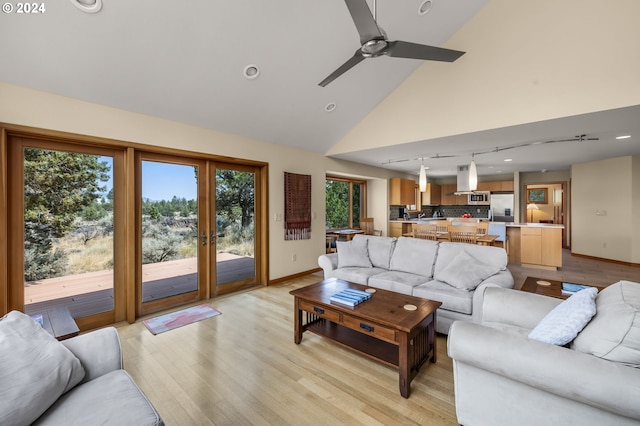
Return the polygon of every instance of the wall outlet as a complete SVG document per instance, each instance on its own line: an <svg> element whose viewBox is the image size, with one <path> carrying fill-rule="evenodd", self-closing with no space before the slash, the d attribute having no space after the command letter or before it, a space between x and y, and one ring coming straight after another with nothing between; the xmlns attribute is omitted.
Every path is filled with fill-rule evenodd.
<svg viewBox="0 0 640 426"><path fill-rule="evenodd" d="M605 210L597 210L596 212L596 216L607 216L607 211Z"/></svg>
<svg viewBox="0 0 640 426"><path fill-rule="evenodd" d="M282 215L281 213L277 213L275 214L274 215L274 220L277 221L282 221Z"/></svg>

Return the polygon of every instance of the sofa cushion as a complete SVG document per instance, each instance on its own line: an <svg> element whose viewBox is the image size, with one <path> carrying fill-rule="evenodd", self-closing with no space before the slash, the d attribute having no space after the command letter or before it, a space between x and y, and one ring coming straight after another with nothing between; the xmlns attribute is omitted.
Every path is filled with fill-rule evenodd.
<svg viewBox="0 0 640 426"><path fill-rule="evenodd" d="M443 268L437 271L434 277L437 280L448 284L459 289L466 290L473 290L484 280L494 275L500 271L500 267L494 264L486 263L484 261L473 256L463 249L452 259L450 263Z"/></svg>
<svg viewBox="0 0 640 426"><path fill-rule="evenodd" d="M17 311L12 311L0 319L0 389L0 425L17 425L30 424L49 408L59 397L81 381L85 373L80 361L65 347L48 333L29 316Z"/></svg>
<svg viewBox="0 0 640 426"><path fill-rule="evenodd" d="M480 260L484 263L498 270L506 270L508 260L506 252L503 248L495 247L466 244L447 242L442 242L439 247L434 267L434 277L437 277L441 271L447 267L461 251L465 251L475 258Z"/></svg>
<svg viewBox="0 0 640 426"><path fill-rule="evenodd" d="M438 249L438 242L421 239L405 237L400 237L397 241L390 263L390 269L392 270L421 275L426 279L430 279L433 275L433 266Z"/></svg>
<svg viewBox="0 0 640 426"><path fill-rule="evenodd" d="M433 280L417 286L413 289L413 295L419 297L436 301L442 302L440 309L447 310L469 315L472 313L473 299L474 292L458 289L450 285L436 280Z"/></svg>
<svg viewBox="0 0 640 426"><path fill-rule="evenodd" d="M572 349L611 361L628 365L633 367L640 368L640 283L621 281L607 287L600 292L596 298L597 314L572 343Z"/></svg>
<svg viewBox="0 0 640 426"><path fill-rule="evenodd" d="M596 313L596 309L595 298L597 294L597 289L593 287L588 289L582 290L574 294L551 310L536 326L527 336L531 339L536 340L546 343L562 346L572 341L591 319Z"/></svg>
<svg viewBox="0 0 640 426"><path fill-rule="evenodd" d="M388 271L369 277L368 286L389 290L408 295L412 295L413 288L425 282L426 278L424 276L398 271Z"/></svg>
<svg viewBox="0 0 640 426"><path fill-rule="evenodd" d="M346 242L342 241L337 241L338 259L338 268L353 267L358 267L367 268L372 266L371 262L369 259L366 239L361 239L359 240Z"/></svg>
<svg viewBox="0 0 640 426"><path fill-rule="evenodd" d="M122 370L115 370L76 387L76 388L59 398L51 408L33 424L36 425L63 425L67 426L82 425L159 425L163 424L157 412L126 371Z"/></svg>
<svg viewBox="0 0 640 426"><path fill-rule="evenodd" d="M390 260L395 247L397 238L392 237L373 236L369 235L358 234L354 236L353 241L357 242L362 239L367 240L368 253L371 264L375 267L386 269L390 269Z"/></svg>
<svg viewBox="0 0 640 426"><path fill-rule="evenodd" d="M368 285L369 278L375 275L386 272L388 271L384 269L369 267L370 268L352 267L345 268L340 268L333 271L332 277L343 280L359 284Z"/></svg>

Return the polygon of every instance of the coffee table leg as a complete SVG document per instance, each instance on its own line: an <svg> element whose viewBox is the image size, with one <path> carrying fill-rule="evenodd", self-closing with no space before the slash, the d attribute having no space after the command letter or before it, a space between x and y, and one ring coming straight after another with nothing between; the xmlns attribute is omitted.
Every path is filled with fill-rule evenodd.
<svg viewBox="0 0 640 426"><path fill-rule="evenodd" d="M408 334L401 332L399 335L399 348L398 346L399 354L398 364L399 376L399 387L400 393L404 398L408 398L410 393L409 364L409 341Z"/></svg>
<svg viewBox="0 0 640 426"><path fill-rule="evenodd" d="M299 300L296 296L294 299L294 341L297 345L301 342L302 338L302 311L299 305Z"/></svg>

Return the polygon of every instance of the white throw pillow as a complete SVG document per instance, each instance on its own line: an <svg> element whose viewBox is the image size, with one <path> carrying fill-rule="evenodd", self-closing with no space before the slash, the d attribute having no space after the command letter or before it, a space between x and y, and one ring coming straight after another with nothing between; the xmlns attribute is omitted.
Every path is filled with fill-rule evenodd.
<svg viewBox="0 0 640 426"><path fill-rule="evenodd" d="M597 294L597 288L589 288L576 293L558 305L546 315L528 335L530 339L537 340L542 342L560 346L564 345L572 341L589 322L596 313L596 309L595 298Z"/></svg>
<svg viewBox="0 0 640 426"><path fill-rule="evenodd" d="M0 424L4 426L31 424L43 413L64 393L72 388L83 379L85 372L79 360L64 346L50 335L29 316L17 311L12 311L0 319L0 391Z"/></svg>
<svg viewBox="0 0 640 426"><path fill-rule="evenodd" d="M443 270L437 271L434 277L437 280L443 282L459 289L473 290L486 279L494 275L500 271L500 268L491 265L481 261L474 257L464 250L461 250L454 258Z"/></svg>
<svg viewBox="0 0 640 426"><path fill-rule="evenodd" d="M369 268L373 266L369 258L366 239L360 239L362 240L348 242L342 241L337 241L338 263L338 268L353 267L358 267Z"/></svg>

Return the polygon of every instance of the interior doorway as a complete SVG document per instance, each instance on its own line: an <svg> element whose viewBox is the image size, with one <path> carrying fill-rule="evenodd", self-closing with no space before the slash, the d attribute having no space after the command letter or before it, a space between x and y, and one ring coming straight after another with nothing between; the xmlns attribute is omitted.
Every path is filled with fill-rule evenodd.
<svg viewBox="0 0 640 426"><path fill-rule="evenodd" d="M564 225L562 232L562 244L563 248L569 248L567 234L568 236L567 197L567 182L546 182L544 183L533 183L525 185L524 204L523 212L525 213L524 222L531 223L543 223Z"/></svg>

